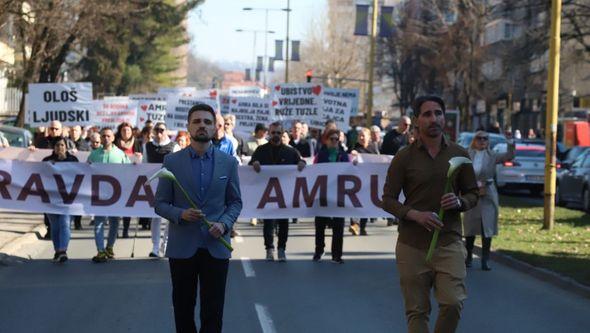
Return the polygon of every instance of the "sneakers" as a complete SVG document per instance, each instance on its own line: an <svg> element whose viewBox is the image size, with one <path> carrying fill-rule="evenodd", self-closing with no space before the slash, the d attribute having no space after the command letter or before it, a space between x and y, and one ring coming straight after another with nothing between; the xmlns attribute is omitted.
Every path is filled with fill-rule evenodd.
<svg viewBox="0 0 590 333"><path fill-rule="evenodd" d="M352 223L349 228L349 232L351 232L351 234L356 236L360 234L360 228L358 224L354 223Z"/></svg>
<svg viewBox="0 0 590 333"><path fill-rule="evenodd" d="M332 262L338 264L342 264L345 262L341 259L343 258L332 258Z"/></svg>
<svg viewBox="0 0 590 333"><path fill-rule="evenodd" d="M266 260L268 261L272 261L276 260L274 258L274 250L272 249L267 249L266 252Z"/></svg>
<svg viewBox="0 0 590 333"><path fill-rule="evenodd" d="M323 254L323 252L320 252L316 251L313 256L313 261L318 262L321 258L321 257Z"/></svg>
<svg viewBox="0 0 590 333"><path fill-rule="evenodd" d="M368 234L366 230L365 229L361 229L360 231L360 235L363 236L367 236Z"/></svg>
<svg viewBox="0 0 590 333"><path fill-rule="evenodd" d="M150 258L159 258L159 255L153 252L150 252L149 255Z"/></svg>
<svg viewBox="0 0 590 333"><path fill-rule="evenodd" d="M285 249L278 249L278 261L281 262L286 262L287 260L285 252Z"/></svg>
<svg viewBox="0 0 590 333"><path fill-rule="evenodd" d="M115 257L114 250L113 252L113 247L109 247L107 246L105 250L105 253L108 259L114 259Z"/></svg>
<svg viewBox="0 0 590 333"><path fill-rule="evenodd" d="M96 256L95 255L92 259L92 261L98 263L102 263L107 262L108 258L106 252L102 251L99 251Z"/></svg>
<svg viewBox="0 0 590 333"><path fill-rule="evenodd" d="M65 251L61 251L63 252L60 252L56 260L59 263L63 263L68 260L67 253Z"/></svg>

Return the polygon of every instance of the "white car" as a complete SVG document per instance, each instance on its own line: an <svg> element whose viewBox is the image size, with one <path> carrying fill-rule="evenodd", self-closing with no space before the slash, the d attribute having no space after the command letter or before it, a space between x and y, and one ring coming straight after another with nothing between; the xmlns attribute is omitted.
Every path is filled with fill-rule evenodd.
<svg viewBox="0 0 590 333"><path fill-rule="evenodd" d="M496 165L496 183L498 190L509 189L528 189L533 194L542 194L544 187L545 146L537 143L516 143L515 159ZM494 146L494 151L503 153L507 151L507 146L504 142ZM558 163L558 169L561 165Z"/></svg>

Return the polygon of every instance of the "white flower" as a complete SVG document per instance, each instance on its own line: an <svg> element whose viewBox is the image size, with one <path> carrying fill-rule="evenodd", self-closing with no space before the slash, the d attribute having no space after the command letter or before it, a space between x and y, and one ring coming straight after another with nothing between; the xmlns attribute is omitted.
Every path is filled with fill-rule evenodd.
<svg viewBox="0 0 590 333"><path fill-rule="evenodd" d="M162 167L162 168L152 175L146 182L146 184L151 183L154 179L159 178L163 178L168 179L174 181L176 181L176 179L173 173L168 170L164 167Z"/></svg>

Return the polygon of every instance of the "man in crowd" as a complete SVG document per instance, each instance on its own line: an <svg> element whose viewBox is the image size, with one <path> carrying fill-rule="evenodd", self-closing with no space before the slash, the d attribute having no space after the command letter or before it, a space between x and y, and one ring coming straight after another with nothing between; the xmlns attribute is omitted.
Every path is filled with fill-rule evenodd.
<svg viewBox="0 0 590 333"><path fill-rule="evenodd" d="M234 132L236 119L235 115L231 114L224 116L224 127L226 136L231 140L234 146L236 151L236 155L239 157L246 155L247 156L249 155L245 147L243 138L239 135Z"/></svg>
<svg viewBox="0 0 590 333"><path fill-rule="evenodd" d="M261 171L261 165L296 165L299 171L303 170L306 164L297 150L289 146L282 144L281 137L283 133L282 123L276 122L269 126L270 138L269 142L258 147L254 153L249 164L253 166L254 171L258 173ZM278 224L278 261L286 261L286 245L288 237L288 219L264 219L264 227L263 229L266 252L266 259L270 261L274 261L274 244L273 235L275 228L275 224Z"/></svg>
<svg viewBox="0 0 590 333"><path fill-rule="evenodd" d="M234 157L239 160L237 157L235 147L230 138L226 135L224 123L224 118L218 112L216 115L216 131L214 136L211 141L214 148L216 148L225 153L229 155Z"/></svg>
<svg viewBox="0 0 590 333"><path fill-rule="evenodd" d="M94 236L98 254L92 258L92 262L102 263L115 257L114 250L114 246L116 239L120 217L116 216L94 216ZM131 162L125 153L114 145L115 136L112 128L104 128L100 131L102 147L97 148L90 153L87 161L91 164L108 163L117 164L126 164ZM106 249L104 242L104 224L109 220L109 228Z"/></svg>
<svg viewBox="0 0 590 333"><path fill-rule="evenodd" d="M292 123L291 132L291 139L289 143L294 148L299 152L302 157L312 157L312 146L308 140L302 136L302 124L298 119Z"/></svg>
<svg viewBox="0 0 590 333"><path fill-rule="evenodd" d="M59 139L63 137L63 130L62 125L60 121L51 121L48 128L48 135L44 137L38 139L36 143L34 148L43 149L53 149L55 142ZM66 146L67 150L71 150L75 148L74 143L70 140L66 138Z"/></svg>
<svg viewBox="0 0 590 333"><path fill-rule="evenodd" d="M92 151L101 147L101 140L100 133L94 132L92 132L89 136L88 144L89 144L90 151Z"/></svg>
<svg viewBox="0 0 590 333"><path fill-rule="evenodd" d="M410 133L411 119L407 116L402 116L399 121L397 128L394 128L391 130L384 136L381 151L382 154L391 155L395 155L402 148L408 145L409 141Z"/></svg>
<svg viewBox="0 0 590 333"><path fill-rule="evenodd" d="M87 141L83 138L82 137L82 129L80 125L75 125L71 127L70 128L70 135L69 137L75 146L75 149L79 151L88 151L91 149L90 148Z"/></svg>
<svg viewBox="0 0 590 333"><path fill-rule="evenodd" d="M255 127L254 133L249 139L246 144L247 145L247 149L250 155L256 150L258 146L266 144L268 142L267 138L267 134L268 130L264 124L260 123L258 123Z"/></svg>
<svg viewBox="0 0 590 333"><path fill-rule="evenodd" d="M381 136L381 129L378 125L374 125L370 127L371 137L371 145L373 145L376 150L376 151L380 152L381 151L382 141L383 143Z"/></svg>
<svg viewBox="0 0 590 333"><path fill-rule="evenodd" d="M170 140L165 123L159 122L154 125L153 130L154 135L152 141L146 143L145 148L147 163L163 163L165 156L169 154L180 150L179 145L175 142ZM160 244L161 234L161 225L164 220L160 217L151 218L151 220L152 251L149 253L149 257L158 258L160 251L165 252L167 240L167 232L165 232L161 243Z"/></svg>
<svg viewBox="0 0 590 333"><path fill-rule="evenodd" d="M172 283L172 300L177 333L196 333L197 329L194 321L197 290L200 295L200 315L201 323L200 332L221 332L230 251L222 245L218 238L223 237L230 243L228 234L240 213L242 206L238 175L238 164L235 158L212 147L211 140L216 130L216 117L214 109L205 104L196 104L188 112L188 131L191 137L191 143L189 147L166 156L162 165L173 174L199 208L193 208L170 179L160 179L156 195L155 213L170 221L169 230L169 237L166 253L168 258ZM205 218L213 225L207 229L202 223Z"/></svg>
<svg viewBox="0 0 590 333"><path fill-rule="evenodd" d="M396 247L396 260L404 302L409 332L428 332L430 308L430 291L434 286L434 295L439 304L439 313L434 332L455 332L466 295L464 279L467 274L464 261L465 251L462 241L462 229L460 213L470 209L478 203L478 189L473 168L469 163L458 170L453 193L444 193L446 174L450 158L458 156L469 158L467 151L458 145L447 140L443 134L445 119L445 105L442 99L436 96L421 96L414 101L415 124L418 128L418 136L416 141L406 149L399 151L392 161L387 173L383 197L383 209L400 219L398 240ZM433 235L434 228L440 230L438 245L430 262L426 261L427 250ZM440 221L437 214L440 208L445 210L444 220ZM398 197L402 190L406 196L404 203L399 202Z"/></svg>

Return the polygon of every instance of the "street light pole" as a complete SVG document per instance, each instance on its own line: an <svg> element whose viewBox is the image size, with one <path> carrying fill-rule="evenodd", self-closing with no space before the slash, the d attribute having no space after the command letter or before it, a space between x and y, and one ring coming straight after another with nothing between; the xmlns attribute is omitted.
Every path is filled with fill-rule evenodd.
<svg viewBox="0 0 590 333"><path fill-rule="evenodd" d="M265 33L265 36L268 36L268 34L274 34L275 32L276 31L268 30L257 30L239 29L234 30L237 32L252 32L253 34L253 65L252 70L255 71L257 63L256 58L256 48L257 34L260 33ZM266 56L266 50L267 46L265 41L265 58ZM264 84L266 85L266 81ZM266 37L265 40L267 39ZM263 66L264 68L264 63Z"/></svg>
<svg viewBox="0 0 590 333"><path fill-rule="evenodd" d="M366 126L369 127L372 125L373 101L373 91L374 69L374 62L377 32L378 6L378 0L373 0L373 6L372 27L370 39L369 69L368 78L368 90L367 103Z"/></svg>
<svg viewBox="0 0 590 333"><path fill-rule="evenodd" d="M556 178L556 152L557 130L557 120L559 89L560 40L561 24L561 14L562 0L552 0L552 12L550 43L548 76L547 87L547 104L545 138L546 144L544 207L544 218L543 229L551 230L554 226L555 202Z"/></svg>
<svg viewBox="0 0 590 333"><path fill-rule="evenodd" d="M263 86L265 90L267 86L267 80L268 73L267 68L268 70L268 57L267 50L268 34L265 34L265 44L264 48L265 50L263 64L264 77ZM268 31L268 13L269 9L265 9L265 30Z"/></svg>
<svg viewBox="0 0 590 333"><path fill-rule="evenodd" d="M285 83L289 83L289 34L289 30L290 24L289 26L290 14L290 0L287 0L287 10L286 8L287 13L287 17L286 36L286 45L285 66Z"/></svg>

